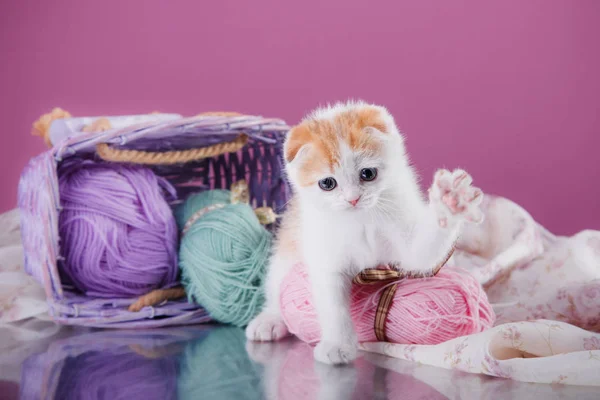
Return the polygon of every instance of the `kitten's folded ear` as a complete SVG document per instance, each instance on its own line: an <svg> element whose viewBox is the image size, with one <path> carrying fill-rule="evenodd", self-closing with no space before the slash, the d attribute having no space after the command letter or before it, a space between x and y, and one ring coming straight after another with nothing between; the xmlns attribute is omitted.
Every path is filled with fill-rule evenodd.
<svg viewBox="0 0 600 400"><path fill-rule="evenodd" d="M372 137L377 138L380 142L385 143L391 142L394 143L400 143L403 147L404 143L404 138L396 125L393 117L384 107L378 106L368 106L361 114L361 122L364 126L363 131Z"/></svg>
<svg viewBox="0 0 600 400"><path fill-rule="evenodd" d="M384 134L389 134L391 129L395 126L392 117L384 107L372 105L366 105L357 110L356 114L358 117L360 127L366 128L370 128L370 130L374 130Z"/></svg>
<svg viewBox="0 0 600 400"><path fill-rule="evenodd" d="M308 127L303 123L292 128L288 134L284 146L284 153L286 162L290 163L300 157L305 153L308 148L311 141L311 133Z"/></svg>

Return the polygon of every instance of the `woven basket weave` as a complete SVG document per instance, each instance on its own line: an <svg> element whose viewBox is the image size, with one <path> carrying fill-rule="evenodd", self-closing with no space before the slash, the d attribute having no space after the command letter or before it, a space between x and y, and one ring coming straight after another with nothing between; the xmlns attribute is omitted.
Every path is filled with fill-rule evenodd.
<svg viewBox="0 0 600 400"><path fill-rule="evenodd" d="M124 298L104 299L88 297L61 283L59 269L62 261L58 225L60 209L60 198L57 170L61 162L69 157L96 158L143 163L175 185L180 201L192 193L216 188L227 189L236 181L244 178L249 184L251 203L255 207L270 206L278 213L285 207L289 194L289 188L283 174L282 155L283 140L289 128L282 120L253 116L208 114L195 117L161 122L148 122L124 128L95 133L79 133L63 141L48 151L32 159L23 172L19 185L19 202L22 236L25 255L25 270L39 281L45 289L51 316L58 322L65 324L120 328L153 327L206 322L211 320L204 309L183 299L145 308L138 312L131 312L126 309L135 299ZM220 152L225 154L209 156Z"/></svg>

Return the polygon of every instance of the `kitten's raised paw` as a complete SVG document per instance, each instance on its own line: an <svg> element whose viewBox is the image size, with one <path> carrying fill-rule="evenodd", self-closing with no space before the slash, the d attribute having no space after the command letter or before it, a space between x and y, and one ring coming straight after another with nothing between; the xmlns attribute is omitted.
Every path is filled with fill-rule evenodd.
<svg viewBox="0 0 600 400"><path fill-rule="evenodd" d="M355 360L357 356L357 345L348 343L346 344L334 343L325 341L321 341L314 349L314 356L317 361L327 364L334 365L340 365L347 364Z"/></svg>
<svg viewBox="0 0 600 400"><path fill-rule="evenodd" d="M279 315L266 312L262 312L250 322L246 329L246 336L249 340L256 341L275 341L283 338L289 335L289 332L286 325Z"/></svg>
<svg viewBox="0 0 600 400"><path fill-rule="evenodd" d="M457 169L452 172L444 169L436 171L433 184L429 190L429 196L430 204L435 208L438 218L440 226L445 227L452 225L457 222L463 220L475 223L481 223L483 220L483 214L479 207L483 198L483 193L479 188L472 186L472 178L465 170Z"/></svg>

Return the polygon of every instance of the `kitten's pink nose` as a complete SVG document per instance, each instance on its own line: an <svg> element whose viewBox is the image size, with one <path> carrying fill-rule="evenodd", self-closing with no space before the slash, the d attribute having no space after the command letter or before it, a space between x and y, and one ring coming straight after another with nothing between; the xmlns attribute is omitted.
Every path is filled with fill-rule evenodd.
<svg viewBox="0 0 600 400"><path fill-rule="evenodd" d="M360 195L359 197L353 200L349 200L348 202L354 207L356 206L360 199Z"/></svg>

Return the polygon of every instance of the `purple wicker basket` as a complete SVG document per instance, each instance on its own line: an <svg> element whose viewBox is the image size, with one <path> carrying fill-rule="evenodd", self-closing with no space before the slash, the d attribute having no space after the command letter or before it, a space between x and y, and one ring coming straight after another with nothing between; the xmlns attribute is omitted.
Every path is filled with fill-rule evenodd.
<svg viewBox="0 0 600 400"><path fill-rule="evenodd" d="M282 211L289 196L289 187L284 176L282 154L283 140L289 128L284 121L256 116L226 116L209 114L196 117L149 121L96 133L85 133L77 128L50 150L32 159L22 173L19 188L19 202L22 236L25 255L25 270L42 284L46 292L50 315L56 321L64 324L119 328L154 327L209 322L210 317L203 308L184 299L166 302L157 306L145 308L138 312L131 312L126 309L137 299L131 298L93 298L83 295L61 281L59 270L62 261L58 223L61 206L57 170L63 160L73 157L98 159L101 152L104 160L110 159L114 152L134 159L140 153L162 156L169 155L176 157L193 149L222 148L229 152L193 161L154 165L152 158L145 157L142 162L170 181L177 191L179 202L192 193L212 189L228 189L236 180L247 179L252 206L270 206L278 213Z"/></svg>

